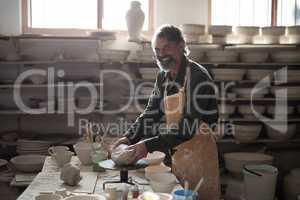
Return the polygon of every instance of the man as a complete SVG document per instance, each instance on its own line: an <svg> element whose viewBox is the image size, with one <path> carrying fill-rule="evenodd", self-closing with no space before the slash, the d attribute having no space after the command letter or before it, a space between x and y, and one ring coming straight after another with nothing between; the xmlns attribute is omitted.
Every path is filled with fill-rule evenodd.
<svg viewBox="0 0 300 200"><path fill-rule="evenodd" d="M152 42L152 46L157 64L161 70L157 76L154 89L146 107L144 111L122 138L113 145L113 149L120 144L126 144L131 146L127 147L135 150L135 156L131 159L134 162L146 156L148 152L161 151L166 153L166 158L165 163L169 165L172 164L173 171L180 180L187 180L191 187L195 187L202 176L204 179L204 184L198 192L202 199L217 199L219 194L219 188L217 152L215 142L211 134L212 133L211 126L217 123L218 116L217 105L214 88L212 84L212 80L207 70L187 57L188 53L188 49L181 32L177 27L170 25L164 25L158 29L154 35ZM167 131L155 131L154 127L161 124L164 116L166 119Z"/></svg>

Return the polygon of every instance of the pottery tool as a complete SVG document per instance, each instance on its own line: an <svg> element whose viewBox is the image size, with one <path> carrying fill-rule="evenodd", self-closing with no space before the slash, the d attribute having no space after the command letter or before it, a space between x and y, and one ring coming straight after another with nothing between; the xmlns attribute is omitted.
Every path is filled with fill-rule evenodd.
<svg viewBox="0 0 300 200"><path fill-rule="evenodd" d="M204 180L203 176L199 181L194 190L193 189L193 193L196 193L200 188Z"/></svg>

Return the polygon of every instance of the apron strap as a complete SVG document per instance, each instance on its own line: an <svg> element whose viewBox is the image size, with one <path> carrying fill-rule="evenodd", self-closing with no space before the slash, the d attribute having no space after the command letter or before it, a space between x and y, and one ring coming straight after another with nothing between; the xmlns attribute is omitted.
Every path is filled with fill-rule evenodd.
<svg viewBox="0 0 300 200"><path fill-rule="evenodd" d="M186 87L188 76L190 73L190 63L188 63L184 79L183 87L178 90L182 90L184 91ZM167 88L169 83L169 79L167 74L166 80L167 79L164 90L164 97L168 96L167 93Z"/></svg>

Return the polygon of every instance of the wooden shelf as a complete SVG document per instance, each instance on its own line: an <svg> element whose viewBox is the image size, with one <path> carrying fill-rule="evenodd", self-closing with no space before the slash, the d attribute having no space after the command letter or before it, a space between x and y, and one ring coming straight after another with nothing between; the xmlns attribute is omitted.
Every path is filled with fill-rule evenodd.
<svg viewBox="0 0 300 200"><path fill-rule="evenodd" d="M33 34L31 35L29 34L25 34L27 35L11 36L0 36L0 39L5 40L9 40L10 38L21 39L51 39L74 40L99 40L103 41L114 40L117 38L113 37L102 37L88 36L61 36L43 35L37 35Z"/></svg>
<svg viewBox="0 0 300 200"><path fill-rule="evenodd" d="M261 120L257 119L251 119L241 118L243 117L239 118L232 118L228 117L230 118L222 118L220 119L222 123L223 122L231 122L229 121L236 122L262 122ZM288 122L300 122L300 118L288 118ZM266 122L275 122L273 121L275 120L266 120ZM275 121L276 122L282 122L280 121Z"/></svg>
<svg viewBox="0 0 300 200"><path fill-rule="evenodd" d="M25 88L40 88L57 87L68 87L68 83L66 82L64 82L64 85L54 84L20 84L22 85L16 84L0 84L0 89L7 89L20 88L18 87ZM87 85L91 84L96 87L100 87L102 85L98 82L90 82L89 84L87 83L80 83L80 86L89 86ZM74 82L73 84L79 84L78 82Z"/></svg>
<svg viewBox="0 0 300 200"><path fill-rule="evenodd" d="M69 64L67 63L74 64L105 64L116 63L121 64L126 62L124 61L113 61L115 60L110 61L106 61L88 60L44 60L36 61L38 60L28 61L24 61L20 60L22 61L0 61L0 64L5 65L3 64L10 65L48 65L53 64L51 65L60 64ZM42 66L45 67L49 67L47 66Z"/></svg>
<svg viewBox="0 0 300 200"><path fill-rule="evenodd" d="M266 138L267 139L258 139L252 142L246 143L241 142L233 138L229 138L223 139L223 138L219 140L218 139L217 143L229 143L244 144L248 144L265 143L273 143L271 144L279 143L277 144L286 143L300 143L300 139L299 138L291 139L286 141L282 141L270 139Z"/></svg>

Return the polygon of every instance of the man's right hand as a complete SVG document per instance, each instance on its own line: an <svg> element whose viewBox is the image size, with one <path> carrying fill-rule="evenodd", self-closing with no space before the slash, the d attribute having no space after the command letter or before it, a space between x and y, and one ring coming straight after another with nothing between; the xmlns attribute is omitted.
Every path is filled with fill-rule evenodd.
<svg viewBox="0 0 300 200"><path fill-rule="evenodd" d="M110 149L108 153L109 153L109 158L111 154L114 149L121 144L131 145L131 144L127 137L123 137L119 139L112 144Z"/></svg>

